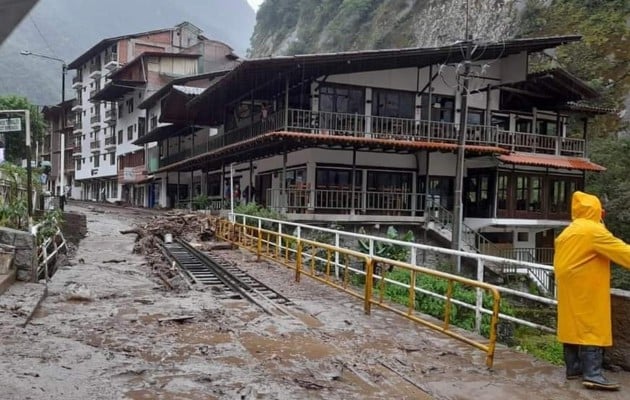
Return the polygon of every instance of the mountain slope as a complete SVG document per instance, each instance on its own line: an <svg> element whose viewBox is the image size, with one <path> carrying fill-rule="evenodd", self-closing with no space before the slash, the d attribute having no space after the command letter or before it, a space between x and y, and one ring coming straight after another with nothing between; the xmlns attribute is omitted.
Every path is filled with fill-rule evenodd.
<svg viewBox="0 0 630 400"><path fill-rule="evenodd" d="M410 47L415 46L433 46L465 39L466 1L457 0L267 0L261 6L257 15L257 21L251 43L251 57L266 57L271 55L328 52L347 50ZM470 32L476 38L495 40L514 35L513 21L524 0L485 0L470 2Z"/></svg>
<svg viewBox="0 0 630 400"><path fill-rule="evenodd" d="M60 101L61 83L61 63L34 57L20 56L20 51L26 49L36 53L54 56L71 61L103 38L173 26L183 21L189 21L202 29L207 37L222 41L234 48L237 54L244 57L255 20L255 13L245 0L187 0L183 3L166 0L111 0L107 2L99 2L80 0L41 0L0 47L0 95L15 94L26 96L35 104L50 104ZM69 74L65 86L70 87L71 78ZM72 91L68 89L66 97L72 96Z"/></svg>

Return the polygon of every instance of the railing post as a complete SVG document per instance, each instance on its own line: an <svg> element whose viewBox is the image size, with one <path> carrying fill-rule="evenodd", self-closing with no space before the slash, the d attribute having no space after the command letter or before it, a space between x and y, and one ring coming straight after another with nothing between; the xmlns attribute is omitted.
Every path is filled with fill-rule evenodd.
<svg viewBox="0 0 630 400"><path fill-rule="evenodd" d="M262 248L262 235L261 222L262 221L258 220L258 227L257 234L258 232L257 245L257 262L260 262L261 258Z"/></svg>
<svg viewBox="0 0 630 400"><path fill-rule="evenodd" d="M339 279L339 254L338 250L335 250L335 275L336 279ZM335 233L335 247L338 249L340 245L340 238L339 233Z"/></svg>
<svg viewBox="0 0 630 400"><path fill-rule="evenodd" d="M364 311L368 316L371 312L371 303L373 287L373 259L370 257L366 259L366 270L364 300Z"/></svg>
<svg viewBox="0 0 630 400"><path fill-rule="evenodd" d="M278 230L276 251L276 257L279 259L281 255L282 241L282 224L280 223L278 223Z"/></svg>
<svg viewBox="0 0 630 400"><path fill-rule="evenodd" d="M475 331L477 334L481 334L482 318L483 298L483 292L481 288L477 288L476 291L475 319ZM477 261L477 282L483 282L484 270L484 262L480 257Z"/></svg>
<svg viewBox="0 0 630 400"><path fill-rule="evenodd" d="M298 237L297 246L296 262L295 275L295 282L299 283L300 282L300 278L302 262L302 242Z"/></svg>
<svg viewBox="0 0 630 400"><path fill-rule="evenodd" d="M417 249L414 247L412 247L410 253L410 264L414 265L415 267L417 264Z"/></svg>

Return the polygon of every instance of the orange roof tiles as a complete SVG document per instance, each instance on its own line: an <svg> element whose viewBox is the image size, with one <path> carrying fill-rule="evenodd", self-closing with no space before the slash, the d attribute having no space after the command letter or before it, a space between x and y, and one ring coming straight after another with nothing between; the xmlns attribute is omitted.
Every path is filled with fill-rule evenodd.
<svg viewBox="0 0 630 400"><path fill-rule="evenodd" d="M592 162L585 158L562 156L558 156L539 154L512 153L505 155L500 155L498 159L506 163L522 165L529 165L569 169L574 169L586 171L594 171L598 172L605 171L606 168Z"/></svg>

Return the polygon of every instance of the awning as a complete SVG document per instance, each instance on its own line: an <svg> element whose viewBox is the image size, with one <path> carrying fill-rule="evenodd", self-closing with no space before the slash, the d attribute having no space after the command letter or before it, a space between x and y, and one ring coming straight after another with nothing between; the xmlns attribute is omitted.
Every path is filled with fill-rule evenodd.
<svg viewBox="0 0 630 400"><path fill-rule="evenodd" d="M537 154L515 153L497 156L499 160L506 163L520 165L527 165L548 167L564 169L572 169L576 170L601 172L607 169L584 158Z"/></svg>
<svg viewBox="0 0 630 400"><path fill-rule="evenodd" d="M282 131L266 133L249 139L244 140L159 168L155 173L174 171L190 171L207 167L217 167L223 164L264 158L285 152L314 147L344 150L375 151L387 153L410 153L422 150L450 152L457 152L458 145L454 143L446 143L406 140L368 138L291 132ZM507 153L507 150L494 146L466 145L465 149L468 154L496 154Z"/></svg>
<svg viewBox="0 0 630 400"><path fill-rule="evenodd" d="M167 138L176 136L181 133L190 132L190 127L185 125L169 124L165 125L159 126L151 131L145 135L140 137L131 144L138 146L152 142L159 141Z"/></svg>
<svg viewBox="0 0 630 400"><path fill-rule="evenodd" d="M108 83L89 100L94 101L115 101L120 99L126 94L145 83L144 81L118 80L117 81Z"/></svg>

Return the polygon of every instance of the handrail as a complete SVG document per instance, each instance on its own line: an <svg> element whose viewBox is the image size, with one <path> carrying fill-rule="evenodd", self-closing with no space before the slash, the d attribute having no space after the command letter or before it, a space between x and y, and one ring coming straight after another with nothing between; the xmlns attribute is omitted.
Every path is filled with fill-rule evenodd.
<svg viewBox="0 0 630 400"><path fill-rule="evenodd" d="M302 274L364 300L364 313L369 314L373 304L466 343L486 352L486 366L491 367L493 363L496 341L496 332L501 296L497 287L489 284L402 262L389 260L360 252L304 238L299 228L296 235L284 234L281 227L277 230L263 229L261 225L262 220L258 218L259 226L252 226L245 223L233 223L223 219L218 222L217 236L255 252L259 258L263 257L279 262L295 271L295 279L298 283ZM491 315L488 344L483 343L460 334L452 330L450 324L450 313L453 304L476 310L476 329L480 332L484 291L489 292L493 299L492 310L483 310ZM417 293L425 294L426 290L416 287L416 278L422 275L427 275L446 280L449 288L445 295L429 294L444 300L444 320L441 326L423 317L415 309L415 297ZM408 307L404 310L383 300L383 290L386 279L389 284L407 287L409 296ZM386 278L385 274L379 275L374 272L375 262L387 262L405 271L409 271L410 279L408 284ZM477 295L474 305L453 298L453 286L455 282L476 288ZM365 282L363 290L350 282L351 277L363 277ZM342 276L338 276L338 269L342 269ZM375 289L375 282L379 283Z"/></svg>

